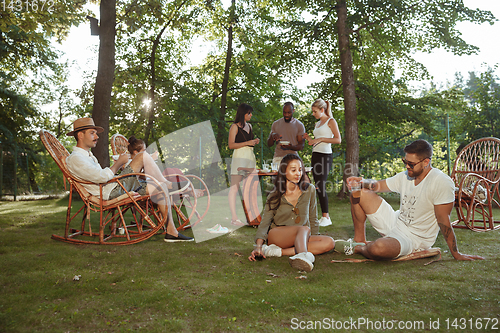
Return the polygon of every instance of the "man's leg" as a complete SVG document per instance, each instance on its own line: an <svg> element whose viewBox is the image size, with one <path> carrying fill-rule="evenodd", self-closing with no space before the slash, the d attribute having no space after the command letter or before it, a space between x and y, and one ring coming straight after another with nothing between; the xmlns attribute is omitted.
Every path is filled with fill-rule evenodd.
<svg viewBox="0 0 500 333"><path fill-rule="evenodd" d="M363 189L358 203L354 204L351 195L351 210L354 226L355 234L354 241L367 244L362 246L356 246L353 252L359 253L370 259L377 260L388 260L396 258L400 255L401 249L401 244L398 239L391 237L385 237L379 238L372 242L366 242L366 221L367 215L374 214L378 212L377 216L373 216L372 226L383 235L387 234L393 227L394 217L394 212L386 202L379 196L375 192Z"/></svg>
<svg viewBox="0 0 500 333"><path fill-rule="evenodd" d="M367 214L372 214L376 212L380 206L382 202L382 198L374 192L369 190L363 189L358 203L353 203L352 193L351 196L351 213L353 221L354 227L354 241L360 243L366 243L366 222Z"/></svg>
<svg viewBox="0 0 500 333"><path fill-rule="evenodd" d="M401 249L401 245L397 239L390 237L384 237L378 239L363 246L357 246L354 251L361 254L366 257L370 259L377 260L390 260L398 257Z"/></svg>

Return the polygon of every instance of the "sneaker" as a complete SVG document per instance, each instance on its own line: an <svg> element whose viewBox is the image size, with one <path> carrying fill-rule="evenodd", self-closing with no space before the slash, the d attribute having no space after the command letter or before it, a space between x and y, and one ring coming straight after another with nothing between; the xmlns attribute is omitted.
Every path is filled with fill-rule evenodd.
<svg viewBox="0 0 500 333"><path fill-rule="evenodd" d="M315 257L311 252L307 252L306 254L306 258L313 263L315 262Z"/></svg>
<svg viewBox="0 0 500 333"><path fill-rule="evenodd" d="M178 233L178 236L174 236L167 233L164 240L166 242L171 242L190 241L194 241L194 238L186 236L180 233Z"/></svg>
<svg viewBox="0 0 500 333"><path fill-rule="evenodd" d="M332 225L331 219L328 217L322 217L319 221L319 226L325 227L331 225Z"/></svg>
<svg viewBox="0 0 500 333"><path fill-rule="evenodd" d="M335 240L335 246L334 250L349 256L354 254L354 250L355 246L360 245L366 245L363 243L357 243L352 240L353 239L348 239L347 241L341 240Z"/></svg>
<svg viewBox="0 0 500 333"><path fill-rule="evenodd" d="M312 270L314 266L312 262L307 258L307 252L303 252L298 254L297 254L289 258L289 262L292 267L299 270L308 272L312 271Z"/></svg>
<svg viewBox="0 0 500 333"><path fill-rule="evenodd" d="M228 233L229 231L229 229L225 227L223 227L219 224L217 224L213 227L206 230L210 233L215 233L219 234Z"/></svg>
<svg viewBox="0 0 500 333"><path fill-rule="evenodd" d="M278 246L274 244L269 245L263 244L262 247L262 251L265 257L281 257L282 255L282 249Z"/></svg>

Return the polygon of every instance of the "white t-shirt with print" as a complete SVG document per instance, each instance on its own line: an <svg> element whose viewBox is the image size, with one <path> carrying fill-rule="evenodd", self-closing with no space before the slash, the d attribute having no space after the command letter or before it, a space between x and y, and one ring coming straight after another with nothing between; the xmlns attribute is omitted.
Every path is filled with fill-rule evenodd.
<svg viewBox="0 0 500 333"><path fill-rule="evenodd" d="M431 248L435 241L439 230L439 228L434 210L434 206L454 202L455 197L454 192L454 184L450 177L445 174L438 169L432 168L423 180L415 187L414 178L409 178L406 171L398 174L386 180L387 185L391 191L396 192L400 194L400 208L397 223L398 229L404 232L413 239L415 248Z"/></svg>

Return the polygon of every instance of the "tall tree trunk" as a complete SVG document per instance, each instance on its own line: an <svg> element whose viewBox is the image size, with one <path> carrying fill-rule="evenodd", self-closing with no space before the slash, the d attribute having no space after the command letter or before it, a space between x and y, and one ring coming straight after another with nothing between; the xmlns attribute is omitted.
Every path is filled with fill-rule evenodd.
<svg viewBox="0 0 500 333"><path fill-rule="evenodd" d="M111 98L112 88L114 80L115 64L115 35L116 13L116 0L101 0L100 5L100 25L99 36L100 40L98 62L98 68L94 93L94 102L92 116L96 125L104 128L104 132L98 135L100 138L96 147L92 150L102 167L109 166L109 121Z"/></svg>
<svg viewBox="0 0 500 333"><path fill-rule="evenodd" d="M357 117L353 64L350 48L349 30L347 24L347 8L345 0L337 0L337 15L338 17L337 24L339 43L339 48L341 64L341 74L344 98L345 118L346 161L343 178L345 183L346 177L358 175L359 171L358 165L359 161L359 143Z"/></svg>
<svg viewBox="0 0 500 333"><path fill-rule="evenodd" d="M232 55L233 26L235 17L234 18L235 10L235 0L232 0L231 3L230 20L228 30L228 42L227 47L225 67L224 76L222 84L221 101L221 105L219 121L218 125L217 142L219 146L223 141L223 137L225 133L225 118L226 112L227 96L229 77Z"/></svg>
<svg viewBox="0 0 500 333"><path fill-rule="evenodd" d="M149 144L150 136L155 116L156 104L155 98L156 76L155 65L156 53L161 37L163 33L166 30L167 26L166 24L159 33L153 43L150 62L150 66L151 78L149 95L150 103L150 108L147 113L147 117L148 121L145 129L145 133L144 140L147 146Z"/></svg>
<svg viewBox="0 0 500 333"><path fill-rule="evenodd" d="M151 102L151 107L147 115L148 122L146 126L144 140L147 146L149 145L150 137L155 117L156 109L155 91L156 85L156 79L155 62L157 49L159 45L161 37L164 32L169 25L173 22L175 15L187 1L182 1L174 11L173 11L169 20L164 26L158 34L153 43L150 62L151 81L150 84L149 98Z"/></svg>

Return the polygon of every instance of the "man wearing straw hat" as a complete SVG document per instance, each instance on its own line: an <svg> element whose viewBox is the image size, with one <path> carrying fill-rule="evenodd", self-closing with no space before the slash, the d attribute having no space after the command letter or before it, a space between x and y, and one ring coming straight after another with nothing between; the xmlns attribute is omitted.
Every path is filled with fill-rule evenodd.
<svg viewBox="0 0 500 333"><path fill-rule="evenodd" d="M99 139L98 134L104 131L103 127L95 126L93 118L79 118L73 124L73 131L67 133L67 136L74 136L77 142L72 152L66 159L67 166L70 173L79 178L96 184L105 183L112 179L121 167L129 161L129 154L122 154L110 167L102 168L95 157L90 150L95 147ZM166 187L172 188L172 183L166 180L151 156L146 152L136 155L132 161L122 171L121 175L140 172L144 168L145 172L149 174L160 182L167 185ZM182 235L175 228L170 208L163 204L158 205L163 216L168 213L167 232L165 239L166 242L188 241L193 241L193 238ZM140 183L135 175L121 179L122 183L126 190L135 192L139 195L144 195L152 192L153 187ZM125 193L123 189L115 182L103 186L103 199L108 200L113 199ZM99 197L100 195L99 186L91 184L81 184L93 195ZM188 186L190 182L182 182L178 184L182 190ZM165 188L166 192L168 196L168 190Z"/></svg>

